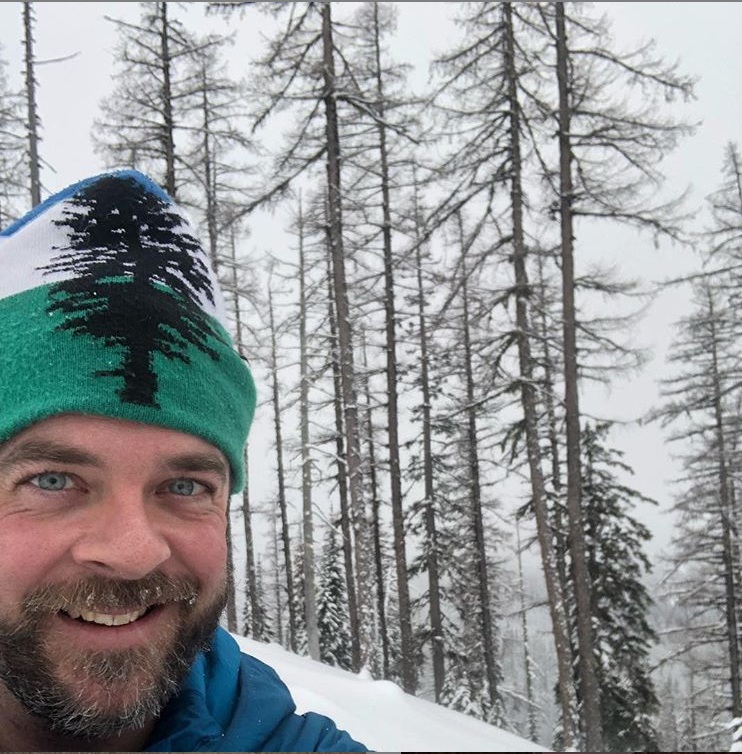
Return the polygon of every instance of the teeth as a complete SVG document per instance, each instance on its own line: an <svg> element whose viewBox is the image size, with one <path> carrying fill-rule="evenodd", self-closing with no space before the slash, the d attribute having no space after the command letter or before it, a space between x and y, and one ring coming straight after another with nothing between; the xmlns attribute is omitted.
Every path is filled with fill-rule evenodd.
<svg viewBox="0 0 742 754"><path fill-rule="evenodd" d="M141 617L147 610L147 608L143 608L137 611L125 614L114 615L87 610L78 611L72 610L66 612L73 619L81 619L85 621L107 626L118 626L125 625L134 621Z"/></svg>

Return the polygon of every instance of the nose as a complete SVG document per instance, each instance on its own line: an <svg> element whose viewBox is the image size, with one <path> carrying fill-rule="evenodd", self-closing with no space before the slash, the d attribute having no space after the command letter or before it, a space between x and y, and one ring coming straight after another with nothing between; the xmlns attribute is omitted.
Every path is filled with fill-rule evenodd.
<svg viewBox="0 0 742 754"><path fill-rule="evenodd" d="M90 508L84 530L72 547L72 555L76 563L105 576L131 580L142 578L153 571L170 557L171 551L167 540L140 493L132 492L121 492L107 496Z"/></svg>

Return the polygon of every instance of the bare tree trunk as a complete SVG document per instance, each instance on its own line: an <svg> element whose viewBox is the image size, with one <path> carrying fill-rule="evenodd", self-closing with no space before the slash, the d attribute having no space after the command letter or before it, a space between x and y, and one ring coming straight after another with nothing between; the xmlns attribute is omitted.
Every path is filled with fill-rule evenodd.
<svg viewBox="0 0 742 754"><path fill-rule="evenodd" d="M328 316L332 346L332 361L334 396L336 455L338 490L341 518L341 530L343 537L343 551L351 637L351 657L353 668L357 672L361 666L359 620L353 559L353 540L351 520L349 509L347 475L344 437L343 404L337 334L337 330L331 270L328 269L328 294L329 306ZM328 268L332 261L328 255ZM330 247L328 238L328 252Z"/></svg>
<svg viewBox="0 0 742 754"><path fill-rule="evenodd" d="M278 490L278 502L281 521L281 536L286 574L286 589L289 615L288 636L288 646L295 653L297 649L296 642L296 622L290 540L288 521L284 466L283 461L283 450L278 375L276 333L272 296L272 292L269 287L268 295L269 323L271 343L272 397L274 412L274 427L276 447Z"/></svg>
<svg viewBox="0 0 742 754"><path fill-rule="evenodd" d="M162 134L162 143L166 166L165 177L165 190L173 199L176 195L175 166L174 122L172 102L171 71L171 59L169 49L169 29L167 13L167 2L159 2L159 9L162 22L161 37L162 82L163 92L163 114L164 126Z"/></svg>
<svg viewBox="0 0 742 754"><path fill-rule="evenodd" d="M264 626L262 607L259 598L254 552L254 542L252 532L252 518L249 491L249 474L246 473L245 484L242 494L242 501L243 524L245 536L245 567L247 598L249 604L250 624L250 635L257 640L263 638ZM236 246L234 225L230 229L230 262L235 319L235 332L236 346L240 355L244 355L244 348L242 334L243 327L239 285L237 270ZM247 444L245 450L245 467L247 471L249 452ZM245 626L246 634L249 629Z"/></svg>
<svg viewBox="0 0 742 754"><path fill-rule="evenodd" d="M574 284L574 243L572 203L573 199L570 86L564 4L555 2L557 71L559 94L560 215L561 223L561 251L564 367L567 465L567 507L570 537L570 548L576 612L577 639L579 652L577 662L586 750L596 752L603 752L603 739L599 689L596 674L592 622L591 591L583 532L581 506L580 425Z"/></svg>
<svg viewBox="0 0 742 754"><path fill-rule="evenodd" d="M442 620L438 555L438 538L434 503L435 499L433 468L431 413L431 394L428 367L428 339L427 322L422 274L422 262L421 241L417 219L419 215L417 188L415 183L416 239L416 266L418 305L418 321L420 344L420 377L422 396L423 436L423 468L425 503L424 510L426 537L426 562L428 578L432 665L433 669L435 701L439 703L445 680L444 638Z"/></svg>
<svg viewBox="0 0 742 754"><path fill-rule="evenodd" d="M722 391L719 369L715 312L713 298L709 291L708 296L708 308L711 331L710 343L711 347L714 416L717 450L719 458L719 500L722 529L722 558L724 573L725 615L729 661L732 713L733 719L742 716L742 703L740 685L740 660L737 615L738 607L735 580L735 567L732 505L730 498L730 479L727 456Z"/></svg>
<svg viewBox="0 0 742 754"><path fill-rule="evenodd" d="M398 399L397 388L398 380L396 338L396 315L391 228L390 187L386 132L379 32L378 3L373 3L376 86L378 103L377 129L379 138L379 150L382 205L382 228L385 292L384 296L386 351L388 452L394 546L398 593L402 686L407 693L414 693L417 684L412 631L402 494L398 426Z"/></svg>
<svg viewBox="0 0 742 754"><path fill-rule="evenodd" d="M283 646L284 642L283 617L281 587L280 559L279 554L279 541L277 527L277 517L272 513L270 517L272 528L273 552L274 568L274 589L276 605L276 638L278 643Z"/></svg>
<svg viewBox="0 0 742 754"><path fill-rule="evenodd" d="M362 666L368 662L374 651L372 636L373 611L371 594L372 588L368 563L369 548L366 515L363 497L362 466L353 349L353 338L351 326L342 232L342 202L340 160L340 147L336 95L336 85L330 2L321 5L322 20L324 100L326 117L328 212L330 245L336 318L341 388L342 392L349 501L354 531L357 592L357 604L359 619L360 661Z"/></svg>
<svg viewBox="0 0 742 754"><path fill-rule="evenodd" d="M203 121L202 130L202 142L204 153L203 163L204 167L204 174L202 179L205 197L205 215L207 231L209 258L216 273L218 268L217 249L218 238L217 223L216 178L216 172L212 157L211 120L211 110L209 105L207 81L205 66L205 62L202 61L201 104Z"/></svg>
<svg viewBox="0 0 742 754"><path fill-rule="evenodd" d="M479 447L475 400L473 368L472 361L473 357L470 328L468 283L466 266L463 256L465 244L461 215L457 214L462 252L462 282L461 289L463 312L463 354L465 374L467 411L467 460L469 476L470 519L474 541L477 583L480 607L480 629L489 699L493 709L499 708L500 702L498 688L497 664L494 640L494 623L492 617L488 567L485 542L479 456Z"/></svg>
<svg viewBox="0 0 742 754"><path fill-rule="evenodd" d="M729 525L731 536L731 546L732 582L734 597L734 605L736 625L739 626L742 621L742 580L742 559L740 555L740 538L742 534L742 523L739 519L739 507L736 500L736 486L734 476L730 475L728 487L729 493ZM737 211L742 217L742 167L739 162L739 155L735 148L730 148L730 158L733 172ZM737 436L732 436L733 445L730 449L730 457L734 457L738 444ZM733 665L739 674L739 661ZM739 414L740 399L737 399L737 411ZM734 717L741 717L742 713L737 711ZM737 643L737 657L739 657L739 643ZM737 636L736 632L730 635Z"/></svg>
<svg viewBox="0 0 742 754"><path fill-rule="evenodd" d="M238 629L235 588L233 548L231 517L231 508L228 508L227 515L227 529L226 533L227 541L227 603L226 607L227 621L227 627L230 632L236 633Z"/></svg>
<svg viewBox="0 0 742 754"><path fill-rule="evenodd" d="M556 548L557 569L563 595L568 601L571 587L567 572L567 528L564 522L564 512L562 507L563 489L560 453L559 435L555 405L555 371L552 353L547 315L546 285L544 277L543 256L538 255L538 263L540 299L538 303L539 315L539 335L541 342L541 357L543 372L543 386L541 390L541 400L546 414L549 449L551 486L554 494L554 500L551 518L551 525Z"/></svg>
<svg viewBox="0 0 742 754"><path fill-rule="evenodd" d="M250 620L249 631L252 638L260 640L264 638L265 630L263 611L263 607L260 600L256 571L254 551L254 541L252 531L252 517L248 482L246 482L242 495L242 508L245 537L245 555L246 559L245 566L247 593L246 597L249 605ZM245 464L247 468L249 454L249 447L245 448ZM248 628L246 624L244 630L247 635Z"/></svg>
<svg viewBox="0 0 742 754"><path fill-rule="evenodd" d="M35 58L33 48L34 43L33 30L34 16L33 3L25 1L23 5L24 36L25 52L25 78L27 109L27 135L28 133L30 196L32 208L37 206L41 200L40 170L38 145L39 141L39 119L37 111L36 98Z"/></svg>
<svg viewBox="0 0 742 754"><path fill-rule="evenodd" d="M513 234L513 261L516 289L516 324L519 335L517 343L519 361L521 397L525 428L527 453L533 505L554 638L557 663L564 747L569 749L575 744L574 717L576 709L572 680L572 657L564 596L559 577L546 500L545 482L542 471L537 412L538 403L534 386L533 363L530 345L528 311L530 288L525 261L526 253L523 224L523 198L521 180L522 166L520 148L520 108L517 95L514 50L515 46L511 7L507 2L502 5L507 37L506 65L508 76L512 162L511 199Z"/></svg>
<svg viewBox="0 0 742 754"><path fill-rule="evenodd" d="M307 334L306 267L304 244L304 225L302 208L300 200L298 221L299 241L299 275L300 297L299 307L300 375L300 424L302 471L302 496L304 599L304 618L307 636L307 646L310 657L315 660L320 660L319 635L317 621L314 537L312 499L312 460L309 450L310 439L309 430L309 372Z"/></svg>
<svg viewBox="0 0 742 754"><path fill-rule="evenodd" d="M373 409L371 397L365 334L362 330L362 349L364 373L363 385L364 389L366 406L366 440L368 460L368 482L369 486L372 516L371 522L373 541L377 608L379 627L382 649L382 677L388 678L390 673L390 653L389 640L386 616L386 593L384 581L383 552L381 537L381 518L380 511L381 503L378 492L378 486L376 468L376 456L373 426Z"/></svg>
<svg viewBox="0 0 742 754"><path fill-rule="evenodd" d="M516 544L518 579L518 585L520 600L521 626L523 638L524 654L524 671L526 690L526 697L528 705L528 734L531 741L536 741L537 735L536 707L533 690L534 673L530 645L526 607L524 575L523 574L522 553L519 526L516 520Z"/></svg>
<svg viewBox="0 0 742 754"><path fill-rule="evenodd" d="M202 91L203 136L204 156L204 182L206 198L206 216L208 232L208 254L214 274L218 278L221 265L217 255L216 206L214 197L210 140L210 113L205 85ZM238 622L236 602L236 589L234 565L234 546L232 532L231 513L230 509L227 520L227 623L229 631L236 633L238 629ZM241 326L238 301L239 293L237 288L236 263L234 245L234 236L232 236L232 249L233 253L232 264L236 315L235 324L237 331L238 350L241 347ZM166 50L166 39L164 43Z"/></svg>

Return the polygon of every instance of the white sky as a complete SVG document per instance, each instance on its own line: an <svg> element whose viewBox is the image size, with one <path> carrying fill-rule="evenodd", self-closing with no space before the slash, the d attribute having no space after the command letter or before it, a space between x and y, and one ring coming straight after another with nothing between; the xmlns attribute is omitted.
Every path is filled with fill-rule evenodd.
<svg viewBox="0 0 742 754"><path fill-rule="evenodd" d="M739 137L742 120L742 54L739 43L742 34L742 3L733 2L622 2L598 4L612 18L617 38L627 46L654 37L658 53L667 60L680 60L683 72L698 77L697 100L686 109L689 120L702 122L696 135L685 141L665 168L672 187L680 189L690 185L697 203L718 185L724 144ZM110 90L115 29L104 15L135 20L140 12L137 2L36 2L36 54L42 60L77 54L70 60L38 67L38 103L43 127L41 153L50 166L42 175L46 190L52 192L101 169L90 145L89 132L101 98ZM656 356L641 376L617 382L609 393L597 392L583 402L583 406L628 421L636 419L657 401L655 378L662 368L662 359L669 334L669 325L687 305L684 291L665 295L653 306L636 334L637 342L653 350ZM423 82L427 75L426 62L433 53L444 48L454 37L447 19L458 3L400 2L398 53L402 57L419 63L418 78ZM640 428L630 425L614 437L626 452L626 460L636 470L635 487L668 505L668 481L677 473L658 427ZM658 280L687 268L692 260L674 248L653 249L651 239L616 233L601 239L607 254L614 253L624 273ZM13 83L20 84L22 53L21 2L4 2L0 4L0 45ZM666 546L671 527L659 511L648 510L639 512L657 534L652 550ZM240 30L240 42L234 49L255 49L257 30L235 18L230 24ZM190 18L201 18L200 3L187 3ZM223 29L222 22L214 18L202 22ZM256 246L264 245L252 234Z"/></svg>

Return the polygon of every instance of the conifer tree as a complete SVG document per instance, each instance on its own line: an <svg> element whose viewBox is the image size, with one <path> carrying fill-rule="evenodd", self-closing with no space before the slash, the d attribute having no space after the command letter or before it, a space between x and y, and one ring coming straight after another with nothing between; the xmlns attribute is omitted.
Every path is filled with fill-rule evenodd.
<svg viewBox="0 0 742 754"><path fill-rule="evenodd" d="M341 559L341 551L338 541L338 534L333 525L328 526L322 553L317 600L317 612L320 647L320 658L322 662L348 670L352 669L351 639L348 620L345 579Z"/></svg>
<svg viewBox="0 0 742 754"><path fill-rule="evenodd" d="M278 640L271 619L270 610L266 609L267 602L264 587L263 567L259 559L255 571L255 591L254 600L246 601L243 618L246 625L255 625L256 621L251 611L251 606L253 603L261 606L258 626L259 628L259 633L251 635L253 639L266 642L274 642Z"/></svg>
<svg viewBox="0 0 742 754"><path fill-rule="evenodd" d="M631 513L636 504L653 502L628 486L622 478L631 474L631 470L621 459L622 454L606 445L610 424L587 424L582 432L582 499L585 530L587 562L591 586L591 611L595 628L595 647L605 747L609 751L657 751L657 737L653 720L658 708L658 701L650 674L649 654L657 638L648 621L648 610L651 602L644 579L650 565L643 547L652 535Z"/></svg>

